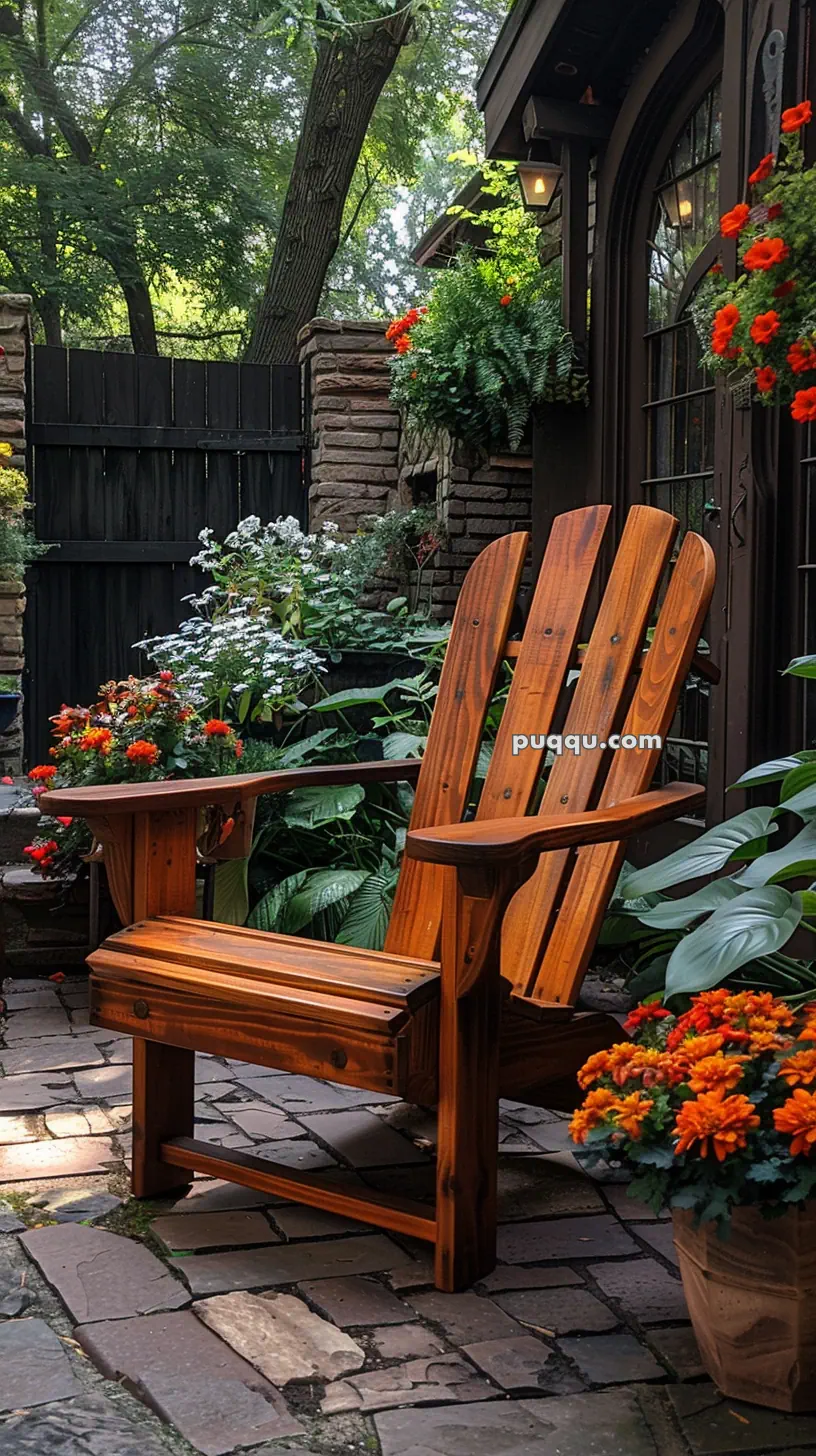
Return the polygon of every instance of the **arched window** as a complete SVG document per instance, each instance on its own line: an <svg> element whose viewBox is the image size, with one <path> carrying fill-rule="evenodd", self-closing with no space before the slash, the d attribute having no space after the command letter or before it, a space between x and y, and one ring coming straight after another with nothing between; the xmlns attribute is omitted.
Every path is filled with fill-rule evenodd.
<svg viewBox="0 0 816 1456"><path fill-rule="evenodd" d="M714 416L714 383L701 364L701 350L689 309L694 290L713 260L718 246L721 97L719 81L714 84L689 117L673 146L656 188L648 244L647 392L643 408L646 422L646 477L642 482L645 501L678 516L683 530L703 531L713 472ZM684 693L664 759L665 777L704 781L707 769L708 743L708 685L693 677Z"/></svg>

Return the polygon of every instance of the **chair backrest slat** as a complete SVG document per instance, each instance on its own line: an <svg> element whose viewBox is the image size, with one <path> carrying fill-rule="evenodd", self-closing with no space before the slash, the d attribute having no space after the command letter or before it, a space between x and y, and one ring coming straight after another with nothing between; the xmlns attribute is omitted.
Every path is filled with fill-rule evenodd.
<svg viewBox="0 0 816 1456"><path fill-rule="evenodd" d="M638 737L650 735L665 741L697 644L713 590L716 567L713 552L705 539L690 532L684 539L622 732ZM588 847L578 851L567 888L545 950L526 993L536 1003L557 1002L570 1005L577 997L625 852L623 842ZM600 807L607 807L649 789L661 754L660 747L621 749L613 755L600 799Z"/></svg>
<svg viewBox="0 0 816 1456"><path fill-rule="evenodd" d="M601 744L622 725L626 693L636 659L640 654L660 583L677 530L677 518L645 505L631 508L593 629L564 728L564 735L594 735ZM502 973L518 994L527 995L537 982L541 957L551 931L564 879L574 857L569 850L543 855L534 874L513 899L504 918L501 951ZM607 758L604 751L587 749L578 755L568 752L556 758L550 771L539 812L548 815L580 812L589 807Z"/></svg>
<svg viewBox="0 0 816 1456"><path fill-rule="evenodd" d="M409 825L414 829L458 823L464 816L490 701L494 691L529 542L528 532L507 535L490 544L470 567L458 599ZM426 959L436 957L440 931L445 869L405 856L403 861L385 944L387 952Z"/></svg>

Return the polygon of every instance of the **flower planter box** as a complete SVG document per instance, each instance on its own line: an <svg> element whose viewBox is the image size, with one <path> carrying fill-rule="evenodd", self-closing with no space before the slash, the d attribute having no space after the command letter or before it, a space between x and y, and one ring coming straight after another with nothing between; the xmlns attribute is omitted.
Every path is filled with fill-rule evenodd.
<svg viewBox="0 0 816 1456"><path fill-rule="evenodd" d="M719 1237L714 1222L703 1224L695 1230L692 1213L676 1209L673 1215L674 1235L689 1312L705 1368L724 1395L788 1412L816 1411L816 1201L800 1209L790 1209L781 1217L767 1221L757 1208L735 1209L727 1238Z"/></svg>

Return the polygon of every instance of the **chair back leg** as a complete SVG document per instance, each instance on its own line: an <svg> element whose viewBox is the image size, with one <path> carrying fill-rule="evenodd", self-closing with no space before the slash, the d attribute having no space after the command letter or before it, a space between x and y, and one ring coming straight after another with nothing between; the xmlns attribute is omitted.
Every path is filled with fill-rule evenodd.
<svg viewBox="0 0 816 1456"><path fill-rule="evenodd" d="M160 1196L172 1192L183 1193L192 1183L192 1173L160 1160L161 1142L177 1136L193 1137L194 1130L195 1052L134 1037L133 1048L133 1112L132 1193L139 1198Z"/></svg>

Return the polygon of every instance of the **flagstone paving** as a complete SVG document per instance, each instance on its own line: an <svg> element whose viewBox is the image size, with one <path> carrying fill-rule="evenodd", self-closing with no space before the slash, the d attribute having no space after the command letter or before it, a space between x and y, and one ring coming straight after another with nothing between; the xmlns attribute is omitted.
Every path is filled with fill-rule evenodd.
<svg viewBox="0 0 816 1456"><path fill-rule="evenodd" d="M614 1182L586 1178L569 1154L564 1117L515 1103L503 1104L500 1122L500 1264L471 1291L453 1297L434 1290L430 1251L413 1241L213 1179L197 1178L186 1195L136 1203L128 1194L131 1044L127 1038L88 1026L85 980L8 982L8 1014L0 1044L0 1456L225 1456L245 1450L264 1456L525 1456L801 1456L816 1451L816 1415L788 1416L723 1399L707 1380L689 1327L668 1224ZM332 1181L429 1197L433 1191L433 1115L386 1097L205 1055L196 1057L197 1136L299 1166L325 1167Z"/></svg>

